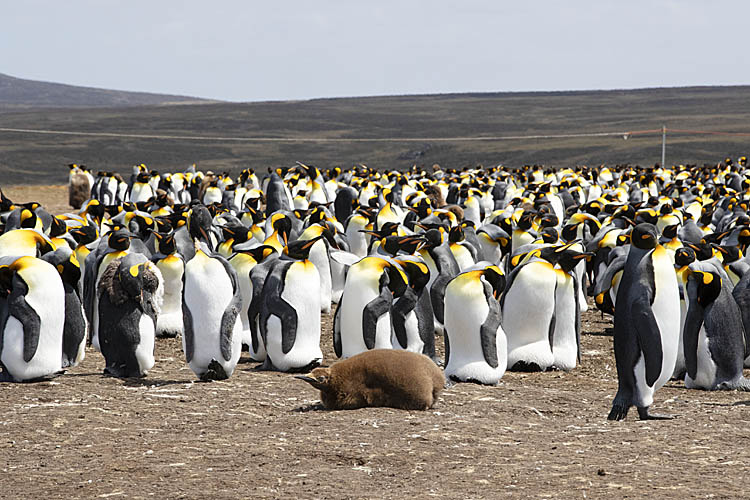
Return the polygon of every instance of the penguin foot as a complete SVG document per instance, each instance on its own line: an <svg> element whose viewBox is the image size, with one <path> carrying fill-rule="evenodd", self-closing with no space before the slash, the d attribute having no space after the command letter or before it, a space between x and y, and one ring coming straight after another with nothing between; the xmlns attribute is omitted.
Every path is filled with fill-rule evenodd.
<svg viewBox="0 0 750 500"><path fill-rule="evenodd" d="M465 379L461 379L455 375L450 375L448 379L455 383L462 383L462 382L488 386L497 386L498 384L497 382L493 383L487 383L471 377Z"/></svg>
<svg viewBox="0 0 750 500"><path fill-rule="evenodd" d="M649 407L638 407L638 412L640 420L670 420L675 417L672 415L663 414L649 413Z"/></svg>
<svg viewBox="0 0 750 500"><path fill-rule="evenodd" d="M212 360L207 367L207 371L200 375L200 381L225 380L229 378L225 371L221 364L216 360Z"/></svg>
<svg viewBox="0 0 750 500"><path fill-rule="evenodd" d="M533 362L528 362L521 360L515 363L510 369L511 371L528 372L539 372L543 371L539 365Z"/></svg>
<svg viewBox="0 0 750 500"><path fill-rule="evenodd" d="M286 372L291 373L307 373L311 372L315 368L321 365L322 361L322 358L316 358L306 365L301 367L295 368L291 368Z"/></svg>
<svg viewBox="0 0 750 500"><path fill-rule="evenodd" d="M158 338L175 338L177 337L179 332L175 331L166 330L166 331L159 332L156 336Z"/></svg>
<svg viewBox="0 0 750 500"><path fill-rule="evenodd" d="M717 385L716 390L736 390L746 392L750 392L750 380L744 377L740 377L733 381L726 381L721 383Z"/></svg>
<svg viewBox="0 0 750 500"><path fill-rule="evenodd" d="M607 418L608 420L612 420L619 421L624 420L628 413L629 409L629 405L624 404L616 402L614 402L611 410Z"/></svg>

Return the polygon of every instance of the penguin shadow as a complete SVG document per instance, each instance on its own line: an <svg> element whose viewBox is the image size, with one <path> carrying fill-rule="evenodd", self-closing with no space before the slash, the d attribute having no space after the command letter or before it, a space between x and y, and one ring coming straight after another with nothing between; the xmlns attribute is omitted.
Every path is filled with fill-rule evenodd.
<svg viewBox="0 0 750 500"><path fill-rule="evenodd" d="M584 335L596 336L614 337L614 327L612 326L608 326L599 331L596 330L592 331L587 331Z"/></svg>
<svg viewBox="0 0 750 500"><path fill-rule="evenodd" d="M184 384L187 382L183 380L177 380L157 379L145 377L124 377L126 378L115 377L111 375L103 374L102 377L107 378L118 378L122 381L122 385L129 387L146 387L155 386L159 387L163 386Z"/></svg>
<svg viewBox="0 0 750 500"><path fill-rule="evenodd" d="M743 401L739 401L732 403L731 407L732 406L750 406L750 400L745 400Z"/></svg>

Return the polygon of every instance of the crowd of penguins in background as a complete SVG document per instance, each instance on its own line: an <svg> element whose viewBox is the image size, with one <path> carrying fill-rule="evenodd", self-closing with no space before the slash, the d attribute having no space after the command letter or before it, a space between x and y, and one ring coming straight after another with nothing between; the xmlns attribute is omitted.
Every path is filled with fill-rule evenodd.
<svg viewBox="0 0 750 500"><path fill-rule="evenodd" d="M587 310L587 295L600 311L614 316L614 348L619 384L609 419L623 419L632 405L643 419L667 417L649 413L655 390L674 377L683 380L688 389L750 389L742 368L750 365L750 261L745 254L750 238L750 173L744 157L710 165L578 167L553 170L540 166L449 169L414 167L406 171L377 171L363 166L323 170L300 163L259 176L247 168L237 178L189 168L179 173L159 173L138 164L128 181L111 172L94 175L84 166L70 165L69 193L74 212L52 215L37 203L15 204L0 193L0 380L21 382L49 378L81 362L88 342L103 355L106 373L119 377L143 377L154 365L155 338L181 336L186 363L201 381L231 377L243 349L266 369L305 374L321 364L321 315L334 309L333 348L339 359L376 349L408 350L431 358L451 381L496 384L507 370L573 370L581 360L581 313ZM445 358L436 357L435 335L444 335Z"/></svg>

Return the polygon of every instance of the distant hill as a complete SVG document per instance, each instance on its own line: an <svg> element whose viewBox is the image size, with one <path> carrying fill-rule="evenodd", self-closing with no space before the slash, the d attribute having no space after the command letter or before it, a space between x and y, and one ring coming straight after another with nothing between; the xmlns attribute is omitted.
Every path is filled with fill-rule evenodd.
<svg viewBox="0 0 750 500"><path fill-rule="evenodd" d="M9 110L33 108L91 108L110 107L143 106L197 103L213 101L192 97L111 90L70 85L17 78L0 73L0 110Z"/></svg>
<svg viewBox="0 0 750 500"><path fill-rule="evenodd" d="M750 153L750 86L699 87L598 91L461 94L367 97L248 103L220 103L172 106L149 105L113 108L31 109L0 113L0 128L82 132L93 135L34 134L22 131L0 131L0 184L50 184L67 182L68 163L83 163L95 171L117 171L129 176L132 165L142 162L159 171L180 170L195 162L200 169L237 173L246 166L265 172L268 167L291 165L297 160L325 168L363 163L376 169L407 168L416 163L430 168L435 162L444 167L502 163L511 167L536 163L556 167L621 163L648 165L661 161L661 127L667 125L666 162L703 164ZM472 137L493 137L482 141L457 140ZM574 135L619 132L615 136ZM645 130L656 131L646 134L625 134ZM250 140L246 138L275 138L283 140ZM692 134L684 130L698 130L710 133Z"/></svg>

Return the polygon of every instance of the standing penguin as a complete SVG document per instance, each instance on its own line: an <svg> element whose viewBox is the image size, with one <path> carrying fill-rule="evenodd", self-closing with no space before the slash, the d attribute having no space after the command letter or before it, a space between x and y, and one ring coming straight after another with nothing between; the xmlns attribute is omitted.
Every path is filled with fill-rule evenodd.
<svg viewBox="0 0 750 500"><path fill-rule="evenodd" d="M711 265L703 262L691 263L686 288L686 298L689 304L684 326L684 353L686 370L685 383L687 388L711 390L719 389L728 390L737 389L750 392L750 380L743 377L743 363L745 355L744 330L740 310L732 295L732 286L724 281Z"/></svg>
<svg viewBox="0 0 750 500"><path fill-rule="evenodd" d="M81 270L74 252L68 247L63 247L45 255L41 258L53 265L59 272L65 292L65 318L63 335L62 358L62 368L76 366L84 359L87 329L87 324L81 299L80 282Z"/></svg>
<svg viewBox="0 0 750 500"><path fill-rule="evenodd" d="M117 377L144 377L154 365L155 328L163 297L164 290L162 277L157 267L141 254L129 254L111 262L102 275L98 284L99 302L99 335L100 349L105 359L105 373Z"/></svg>
<svg viewBox="0 0 750 500"><path fill-rule="evenodd" d="M504 374L507 366L507 340L501 324L502 314L498 299L505 285L505 277L497 266L492 265L483 269L467 271L460 274L449 283L445 292L445 341L446 351L445 374L452 380L458 382L472 382L494 386Z"/></svg>
<svg viewBox="0 0 750 500"><path fill-rule="evenodd" d="M206 244L196 242L195 255L185 266L183 293L183 311L184 333L182 340L184 353L191 370L202 380L219 380L228 378L232 374L241 355L241 323L239 319L239 310L241 303L241 296L236 272L224 258L217 254L211 254Z"/></svg>
<svg viewBox="0 0 750 500"><path fill-rule="evenodd" d="M404 256L396 261L404 270L408 278L408 285L405 289L403 295L394 302L391 309L392 333L392 344L394 349L403 349L424 354L438 363L435 351L434 318L429 293L426 287L429 280L430 274L428 267L420 258Z"/></svg>
<svg viewBox="0 0 750 500"><path fill-rule="evenodd" d="M399 299L407 287L408 278L395 262L383 258L371 256L363 258L351 266L348 272L343 293L334 316L334 349L337 356L347 358L366 350L392 348L390 312L394 297Z"/></svg>
<svg viewBox="0 0 750 500"><path fill-rule="evenodd" d="M156 253L152 257L152 261L160 271L164 284L164 293L161 311L157 318L156 329L156 336L172 338L183 334L182 293L185 263L182 256L177 250L174 232L167 233L153 232Z"/></svg>
<svg viewBox="0 0 750 500"><path fill-rule="evenodd" d="M320 288L320 278L316 267L309 259L310 251L323 236L319 236L309 240L298 240L288 245L280 258L276 260L264 282L262 294L263 298L259 320L259 327L267 355L263 368L287 372L294 371L306 372L320 365L323 357L320 347L320 296L313 293Z"/></svg>
<svg viewBox="0 0 750 500"><path fill-rule="evenodd" d="M666 250L658 244L658 234L655 226L649 223L641 223L634 227L631 234L631 246L617 294L614 318L614 348L618 377L618 388L608 420L621 420L625 418L630 407L636 405L641 420L672 418L649 413L649 407L653 402L653 393L668 381L673 372L677 356L679 329L680 305L677 278L670 258Z"/></svg>
<svg viewBox="0 0 750 500"><path fill-rule="evenodd" d="M26 256L22 257L0 257L0 369L0 381L30 381L51 376L61 371L62 350L65 313L65 292L60 276L54 266L35 257Z"/></svg>

